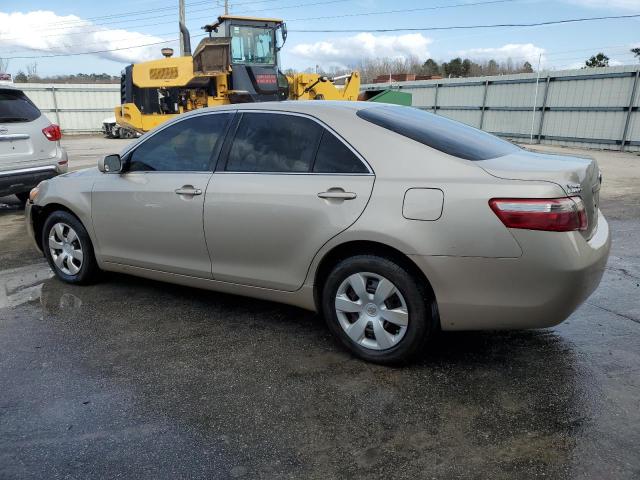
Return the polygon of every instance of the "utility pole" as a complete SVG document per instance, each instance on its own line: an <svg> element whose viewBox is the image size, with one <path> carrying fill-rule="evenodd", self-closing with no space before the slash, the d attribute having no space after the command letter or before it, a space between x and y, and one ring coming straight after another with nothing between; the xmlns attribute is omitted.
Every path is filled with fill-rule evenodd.
<svg viewBox="0 0 640 480"><path fill-rule="evenodd" d="M185 22L185 4L184 0L179 0L179 20L183 25ZM181 28L179 33L180 45L180 56L184 56L184 38Z"/></svg>
<svg viewBox="0 0 640 480"><path fill-rule="evenodd" d="M532 112L531 126L530 137L530 144L533 144L533 135L535 119L535 115L537 107L538 89L540 77L541 60L542 52L539 55L537 66L537 73L535 87L535 93ZM547 86L548 88L548 83Z"/></svg>

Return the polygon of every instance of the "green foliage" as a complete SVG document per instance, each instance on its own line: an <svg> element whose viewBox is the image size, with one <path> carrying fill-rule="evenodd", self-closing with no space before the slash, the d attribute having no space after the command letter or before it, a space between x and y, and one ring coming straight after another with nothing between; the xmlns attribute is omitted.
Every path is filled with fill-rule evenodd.
<svg viewBox="0 0 640 480"><path fill-rule="evenodd" d="M600 52L585 61L585 66L589 68L598 68L605 67L609 66L609 57L604 54L604 53Z"/></svg>
<svg viewBox="0 0 640 480"><path fill-rule="evenodd" d="M430 58L426 60L422 66L420 73L424 75L440 75L440 67L436 61Z"/></svg>
<svg viewBox="0 0 640 480"><path fill-rule="evenodd" d="M14 82L17 83L26 83L28 82L28 78L25 72L21 70L13 77Z"/></svg>

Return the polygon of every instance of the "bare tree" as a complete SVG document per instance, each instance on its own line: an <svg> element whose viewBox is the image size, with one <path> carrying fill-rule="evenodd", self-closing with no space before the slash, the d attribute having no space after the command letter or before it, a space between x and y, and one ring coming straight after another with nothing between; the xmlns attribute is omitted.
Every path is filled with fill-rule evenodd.
<svg viewBox="0 0 640 480"><path fill-rule="evenodd" d="M8 70L9 65L9 61L8 59L4 59L0 57L0 72L2 72L6 73Z"/></svg>
<svg viewBox="0 0 640 480"><path fill-rule="evenodd" d="M30 82L38 81L39 77L37 72L38 68L37 66L37 62L33 61L35 62L26 65L27 75L28 78Z"/></svg>

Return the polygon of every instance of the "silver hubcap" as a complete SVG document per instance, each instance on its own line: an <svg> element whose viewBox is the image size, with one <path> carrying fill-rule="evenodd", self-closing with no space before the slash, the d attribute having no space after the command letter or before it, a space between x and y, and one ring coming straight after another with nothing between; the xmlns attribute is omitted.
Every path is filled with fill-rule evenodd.
<svg viewBox="0 0 640 480"><path fill-rule="evenodd" d="M381 275L367 272L353 274L343 281L336 294L335 307L338 320L345 333L356 343L373 350L384 350L393 347L405 336L408 324L408 311L406 303L401 293L393 283Z"/></svg>
<svg viewBox="0 0 640 480"><path fill-rule="evenodd" d="M83 261L83 252L80 240L76 232L68 225L64 223L56 223L49 232L48 242L51 255L56 267L62 272L68 275L75 275L80 271Z"/></svg>

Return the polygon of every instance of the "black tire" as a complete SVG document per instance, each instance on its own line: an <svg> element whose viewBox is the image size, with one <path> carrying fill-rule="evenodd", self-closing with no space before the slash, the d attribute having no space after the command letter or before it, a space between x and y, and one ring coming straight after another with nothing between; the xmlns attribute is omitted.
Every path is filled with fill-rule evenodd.
<svg viewBox="0 0 640 480"><path fill-rule="evenodd" d="M42 231L42 245L45 256L50 266L58 278L68 283L75 284L89 284L94 282L97 278L100 271L96 261L91 240L85 228L79 220L73 215L65 211L53 211L46 219ZM56 224L64 224L73 229L77 236L77 240L74 240L73 245L79 246L83 256L79 270L75 273L66 273L55 262L49 247L49 237Z"/></svg>
<svg viewBox="0 0 640 480"><path fill-rule="evenodd" d="M16 193L15 195L18 199L21 205L24 206L29 198L29 192L19 192L21 193Z"/></svg>
<svg viewBox="0 0 640 480"><path fill-rule="evenodd" d="M439 322L436 303L428 287L405 267L387 258L374 255L358 255L340 261L325 279L321 300L323 314L330 330L346 348L359 358L379 364L394 365L407 363L423 351L425 344L437 332ZM357 343L349 337L341 325L335 307L336 296L342 283L353 274L367 272L381 276L392 282L404 299L408 313L408 320L405 333L398 343L387 349L375 350ZM373 324L368 324L368 329Z"/></svg>

